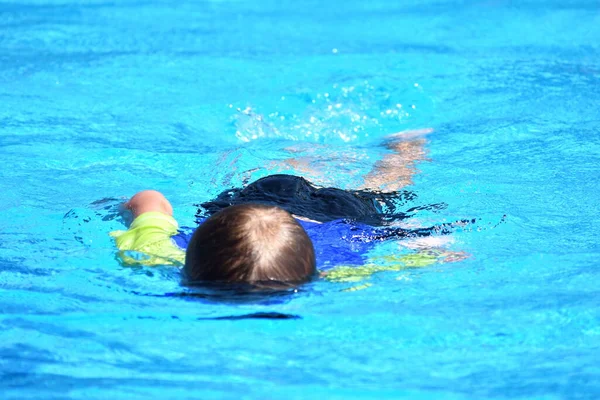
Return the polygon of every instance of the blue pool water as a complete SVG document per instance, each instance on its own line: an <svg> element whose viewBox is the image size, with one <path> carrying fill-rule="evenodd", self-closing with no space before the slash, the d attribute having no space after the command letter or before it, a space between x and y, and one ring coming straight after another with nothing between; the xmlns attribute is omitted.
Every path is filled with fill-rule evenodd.
<svg viewBox="0 0 600 400"><path fill-rule="evenodd" d="M331 1L211 0L199 1L7 0L0 3L0 293L0 391L2 399L145 399L149 398L338 399L594 399L600 397L600 240L598 221L600 142L600 3L595 0ZM176 269L122 268L107 232L123 226L113 209L118 200L145 188L159 189L168 196L182 225L194 225L195 203L208 200L226 188L275 172L302 173L282 161L298 155L313 159L314 179L324 184L353 188L384 153L379 143L387 133L427 127L436 129L427 139L427 159L419 163L410 189L419 194L417 204L446 203L446 209L424 214L415 223L435 223L477 217L475 226L455 232L447 250L469 254L465 260L397 271L381 271L358 282L317 281L286 297L231 302L185 296ZM372 258L409 252L393 240L376 247ZM210 319L257 313L281 313L295 319Z"/></svg>

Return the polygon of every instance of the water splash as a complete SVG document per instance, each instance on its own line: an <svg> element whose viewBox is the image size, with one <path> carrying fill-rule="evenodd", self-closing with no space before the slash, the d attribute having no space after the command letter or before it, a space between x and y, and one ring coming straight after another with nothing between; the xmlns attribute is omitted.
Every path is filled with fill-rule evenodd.
<svg viewBox="0 0 600 400"><path fill-rule="evenodd" d="M355 143L360 142L405 129L418 122L414 115L423 108L426 115L431 108L431 101L425 96L422 87L417 83L406 84L399 89L396 82L391 83L384 80L365 81L355 84L334 84L327 90L315 93L303 90L284 96L272 104L256 107L249 105L245 107L235 107L236 112L232 117L232 123L236 130L236 137L243 142L248 142L262 138L278 138L297 141L306 141L320 143ZM233 109L234 104L228 106Z"/></svg>

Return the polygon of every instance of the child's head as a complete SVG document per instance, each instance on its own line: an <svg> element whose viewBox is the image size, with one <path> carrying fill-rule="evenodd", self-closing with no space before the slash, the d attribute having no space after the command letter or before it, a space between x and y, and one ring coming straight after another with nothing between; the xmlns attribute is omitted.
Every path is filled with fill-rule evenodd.
<svg viewBox="0 0 600 400"><path fill-rule="evenodd" d="M195 232L188 246L186 254L185 271L188 282L212 281L257 284L273 281L296 284L309 280L316 271L315 255L313 245L307 234L297 221L286 211L278 207L255 204L243 204L229 207L208 218Z"/></svg>

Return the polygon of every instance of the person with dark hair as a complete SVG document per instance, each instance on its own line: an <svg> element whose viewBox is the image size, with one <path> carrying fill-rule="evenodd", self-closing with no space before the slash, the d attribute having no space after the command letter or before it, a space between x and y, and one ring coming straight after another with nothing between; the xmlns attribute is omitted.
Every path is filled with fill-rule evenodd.
<svg viewBox="0 0 600 400"><path fill-rule="evenodd" d="M232 189L224 191L213 200L198 204L197 221L202 228L204 219L233 206L245 204L262 204L280 207L294 216L304 228L314 243L317 256L317 268L328 269L336 265L362 265L366 260L366 254L376 242L396 238L422 238L436 234L451 233L451 226L447 224L423 228L412 228L400 227L400 222L409 218L419 211L443 208L445 204L432 204L409 207L400 211L400 207L417 198L416 194L410 191L382 192L363 190L344 190L336 188L317 187L303 177L281 174L276 174L261 178L240 189ZM181 232L173 237L182 248L186 248L191 237L190 232Z"/></svg>
<svg viewBox="0 0 600 400"><path fill-rule="evenodd" d="M367 181L369 185L380 184L395 191L351 190L315 186L303 177L281 174L266 176L242 188L226 190L213 200L200 204L197 215L199 227L192 232L182 232L173 218L171 205L161 193L154 191L144 191L137 194L124 204L125 209L130 210L134 219L128 231L113 232L123 262L149 265L170 264L183 265L185 283L217 282L262 284L269 281L296 285L308 281L315 275L317 265L322 269L342 265L365 265L365 255L375 242L393 238L415 238L450 233L455 224L442 224L426 228L401 228L395 223L413 215L415 211L444 207L439 204L414 207L401 211L396 209L417 197L412 191L400 190L410 179L411 172L396 166L410 164L423 157L422 140L414 138L430 131L407 132L408 141L397 140L388 142L388 147L394 151L376 164ZM417 259L421 266L440 260L439 255ZM311 238L319 245L316 251Z"/></svg>

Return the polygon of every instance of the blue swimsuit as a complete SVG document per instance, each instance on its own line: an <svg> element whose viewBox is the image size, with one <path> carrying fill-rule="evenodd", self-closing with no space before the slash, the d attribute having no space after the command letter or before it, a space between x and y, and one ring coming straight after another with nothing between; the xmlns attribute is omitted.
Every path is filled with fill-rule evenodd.
<svg viewBox="0 0 600 400"><path fill-rule="evenodd" d="M299 220L298 222L302 225L313 243L318 269L324 269L338 265L363 265L366 259L365 255L374 245L374 240L369 240L365 235L368 231L374 229L368 226L352 224L343 220L338 220L325 223L316 223ZM179 247L186 249L195 229L184 227L173 238Z"/></svg>

